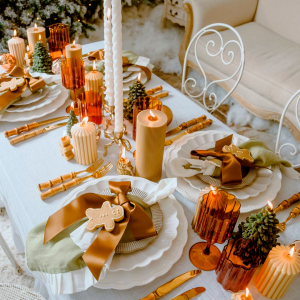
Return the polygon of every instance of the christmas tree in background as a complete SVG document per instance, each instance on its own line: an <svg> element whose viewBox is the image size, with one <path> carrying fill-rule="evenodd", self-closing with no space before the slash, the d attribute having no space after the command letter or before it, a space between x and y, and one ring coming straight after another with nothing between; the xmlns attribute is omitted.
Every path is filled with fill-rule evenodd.
<svg viewBox="0 0 300 300"><path fill-rule="evenodd" d="M133 107L136 100L141 97L147 96L144 85L138 79L131 87L130 85L128 99L125 100L123 104L124 118L130 121L131 123L133 120Z"/></svg>
<svg viewBox="0 0 300 300"><path fill-rule="evenodd" d="M70 138L72 138L71 131L72 126L78 123L78 120L73 109L70 110L69 118L67 124L67 133Z"/></svg>
<svg viewBox="0 0 300 300"><path fill-rule="evenodd" d="M36 42L33 54L33 64L31 68L31 70L35 72L48 73L48 74L52 73L52 59L48 52L48 51L46 47L42 41L37 41L39 42Z"/></svg>

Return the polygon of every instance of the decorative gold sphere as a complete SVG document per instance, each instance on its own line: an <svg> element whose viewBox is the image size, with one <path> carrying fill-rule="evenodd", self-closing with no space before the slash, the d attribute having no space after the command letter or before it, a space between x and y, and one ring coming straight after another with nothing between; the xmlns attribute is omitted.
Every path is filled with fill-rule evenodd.
<svg viewBox="0 0 300 300"><path fill-rule="evenodd" d="M173 114L171 110L168 106L164 105L163 104L161 111L165 113L167 116L167 125L168 125L172 122L173 118Z"/></svg>
<svg viewBox="0 0 300 300"><path fill-rule="evenodd" d="M2 69L6 72L10 72L15 66L16 64L16 60L14 56L9 53L4 53L0 55L0 65Z"/></svg>

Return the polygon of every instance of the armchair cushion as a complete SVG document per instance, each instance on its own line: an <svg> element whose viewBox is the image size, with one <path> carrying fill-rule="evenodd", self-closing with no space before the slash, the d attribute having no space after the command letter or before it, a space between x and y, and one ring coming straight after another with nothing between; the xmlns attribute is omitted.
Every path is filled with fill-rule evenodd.
<svg viewBox="0 0 300 300"><path fill-rule="evenodd" d="M193 13L193 28L192 37L200 30L204 27L213 23L224 23L232 26L236 26L247 23L252 21L254 17L257 5L257 0L186 0L185 3L189 3L192 7Z"/></svg>

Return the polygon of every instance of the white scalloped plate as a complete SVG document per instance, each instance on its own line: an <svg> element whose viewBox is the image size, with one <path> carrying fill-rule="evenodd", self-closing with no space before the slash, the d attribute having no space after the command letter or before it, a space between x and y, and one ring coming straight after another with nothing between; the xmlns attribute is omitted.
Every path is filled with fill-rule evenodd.
<svg viewBox="0 0 300 300"><path fill-rule="evenodd" d="M20 98L22 99L18 101L13 104L15 106L21 106L30 104L38 101L45 97L49 92L50 90L49 86L46 85L41 89L33 93L29 96L24 98Z"/></svg>
<svg viewBox="0 0 300 300"><path fill-rule="evenodd" d="M13 113L13 112L22 113L22 112L35 110L45 106L49 104L57 98L61 91L61 86L57 85L55 85L50 87L49 86L49 91L46 96L45 96L41 99L39 101L33 102L29 104L20 106L14 106L14 105L6 109L6 112Z"/></svg>
<svg viewBox="0 0 300 300"><path fill-rule="evenodd" d="M123 271L130 271L136 268L141 268L147 266L154 261L159 259L162 257L163 253L169 250L173 241L176 237L179 223L177 216L177 211L173 204L176 200L172 194L169 197L159 202L160 209L163 213L163 225L158 235L151 244L144 249L132 253L124 254L116 254L113 259L110 268L110 272ZM99 194L108 188L108 181L131 181L131 187L147 193L152 190L156 184L145 179L137 177L123 176L108 176L103 179L91 181L75 189L70 193L59 203L58 208L59 209L83 193L95 193Z"/></svg>
<svg viewBox="0 0 300 300"><path fill-rule="evenodd" d="M260 193L254 197L250 197L241 201L241 213L249 212L264 207L267 203L267 201L271 201L275 198L281 187L281 180L282 176L279 167L275 166L272 173L271 181L266 190ZM166 173L167 177L173 177L170 171L169 166L169 161L178 156L174 151L179 148L186 143L186 139L192 139L199 135L207 135L207 143L214 143L213 135L216 133L220 134L224 137L233 133L229 132L207 131L203 132L197 132L186 136L174 142L167 150L165 154L165 165ZM177 190L185 197L192 202L197 203L199 194L199 190L192 186L186 181L183 178L177 177L178 185ZM241 137L242 142L247 138L234 134L233 141L234 143L238 136Z"/></svg>
<svg viewBox="0 0 300 300"><path fill-rule="evenodd" d="M64 88L63 87L60 93L54 101L53 101L49 104L41 108L31 111L24 112L20 114L21 113L10 113L4 112L2 116L0 116L0 121L13 122L25 121L37 119L45 116L55 111L62 106L69 97L69 91Z"/></svg>

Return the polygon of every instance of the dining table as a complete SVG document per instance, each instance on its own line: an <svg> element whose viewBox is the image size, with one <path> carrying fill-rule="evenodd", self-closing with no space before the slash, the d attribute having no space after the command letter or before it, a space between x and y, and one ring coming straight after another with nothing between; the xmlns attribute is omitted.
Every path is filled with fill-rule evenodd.
<svg viewBox="0 0 300 300"><path fill-rule="evenodd" d="M0 120L0 207L5 207L10 220L13 238L16 248L19 252L24 253L26 237L31 229L36 225L45 220L56 211L59 203L71 190L60 193L43 201L40 197L40 193L37 184L70 172L83 170L84 166L77 164L75 160L66 161L60 152L59 140L64 134L65 129L60 128L22 142L12 146L4 135L4 131L24 125L27 122L4 122ZM174 195L183 208L188 222L188 239L180 258L166 273L147 284L134 287L126 290L108 289L100 289L92 286L86 290L72 294L54 295L48 286L36 278L34 289L47 299L68 300L135 300L143 298L163 284L185 272L196 269L189 260L189 251L192 245L200 241L200 237L193 231L191 224L196 204L188 200L176 190ZM230 128L205 110L198 104L187 97L154 74L152 74L152 78L145 85L147 89L161 85L164 91L169 91L169 96L160 100L173 111L173 120L166 130L170 130L191 119L204 115L213 120L213 124L202 131L211 130L234 133ZM206 288L206 292L193 299L218 300L231 299L231 292L224 290L216 280L215 271L203 271L200 275L183 284L160 299L168 300L194 287L202 286ZM107 175L117 175L116 164L120 150L116 143L108 148L108 154L104 157L104 145L111 141L103 136L103 128L101 137L97 144L98 158L102 157L105 163L112 162L114 167ZM300 186L299 182L288 178L283 173L281 188L276 197L272 202L274 206L298 192ZM300 224L299 219L291 219L288 224L286 230L280 235L279 242L285 245L289 245L300 237ZM288 290L283 300L294 300L299 299L300 276L298 276ZM125 121L128 131L126 138L130 141L132 149L126 154L134 166L133 152L135 149L135 142L132 138L132 126L129 122ZM66 115L66 108L72 101L68 100L59 109L43 118L34 121L39 121ZM83 53L87 53L104 47L104 41L82 45ZM249 288L254 300L267 299L258 292L252 278ZM278 218L282 223L288 216L291 209L278 213ZM237 224L245 220L252 212L240 214ZM221 251L225 244L217 245ZM166 178L165 168L161 178ZM125 92L124 98L128 97ZM31 271L27 270L29 276Z"/></svg>

